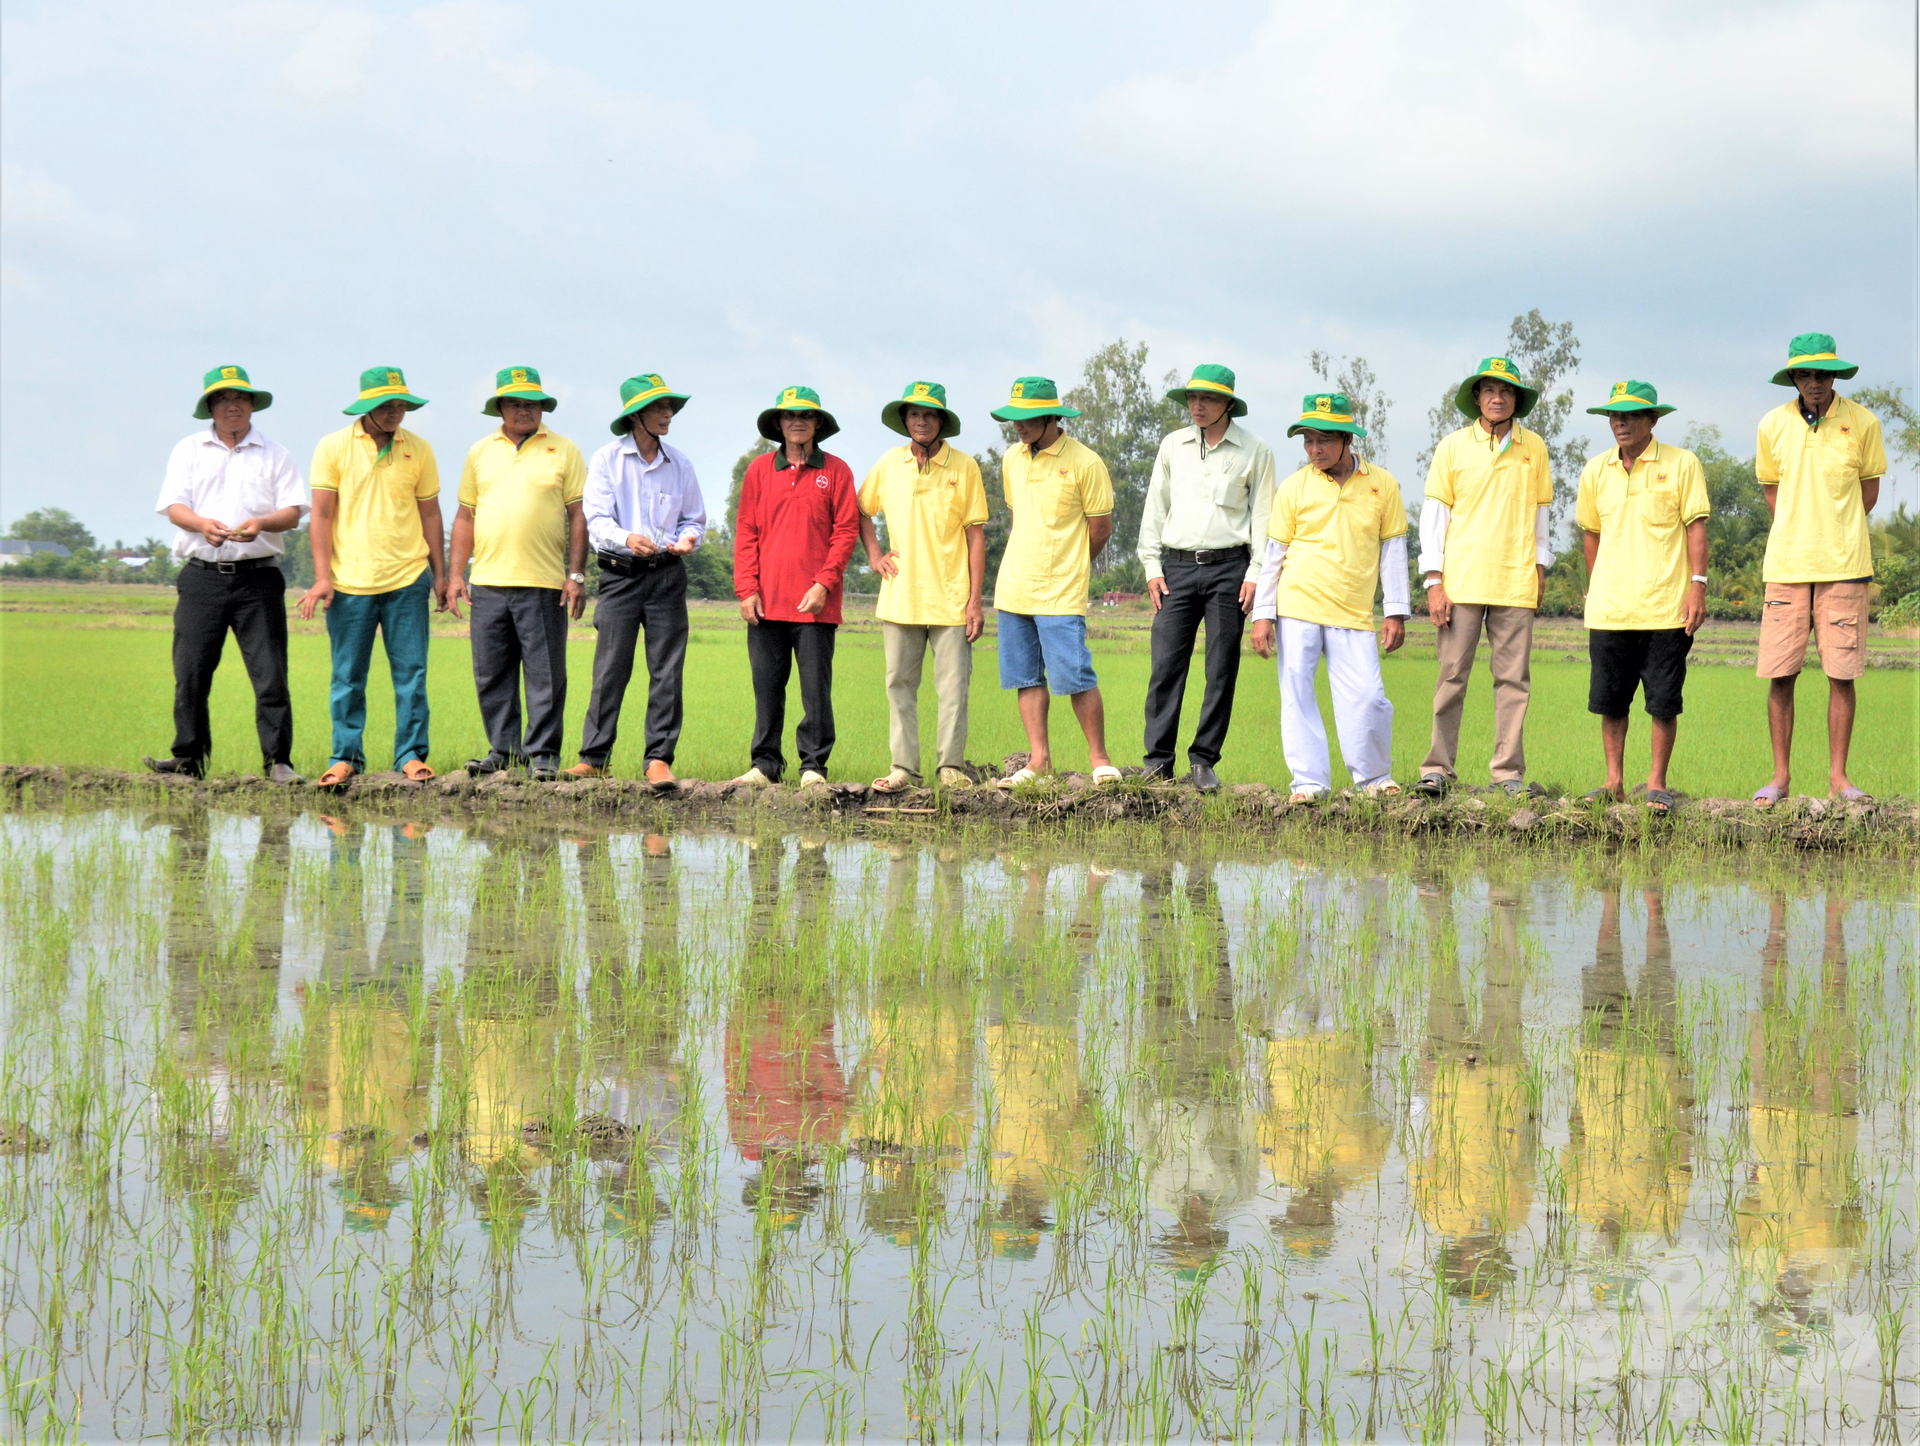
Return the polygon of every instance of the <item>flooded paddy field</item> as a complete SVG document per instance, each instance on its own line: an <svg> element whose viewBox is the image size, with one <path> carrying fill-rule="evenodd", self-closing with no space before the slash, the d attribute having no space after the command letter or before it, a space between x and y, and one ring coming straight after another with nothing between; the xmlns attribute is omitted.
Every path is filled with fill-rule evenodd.
<svg viewBox="0 0 1920 1446"><path fill-rule="evenodd" d="M1913 1093L1920 1050L1920 934L1912 860L1519 853L1329 841L1310 858L1275 857L1272 845L1006 832L1001 849L773 832L751 836L126 808L0 815L0 1318L6 1438L1027 1440L1906 1440L1920 1430Z"/></svg>

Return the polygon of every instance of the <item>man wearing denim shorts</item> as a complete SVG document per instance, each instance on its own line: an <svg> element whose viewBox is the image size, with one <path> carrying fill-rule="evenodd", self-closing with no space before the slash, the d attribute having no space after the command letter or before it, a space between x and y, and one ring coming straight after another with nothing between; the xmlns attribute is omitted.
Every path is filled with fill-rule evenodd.
<svg viewBox="0 0 1920 1446"><path fill-rule="evenodd" d="M1792 339L1787 365L1773 375L1774 384L1796 388L1796 397L1765 415L1758 429L1755 471L1774 519L1762 567L1765 590L1757 673L1770 681L1768 713L1774 760L1774 777L1754 793L1751 801L1765 809L1788 793L1797 678L1805 662L1809 633L1817 638L1820 664L1829 681L1828 728L1831 797L1849 802L1872 802L1846 775L1856 703L1855 681L1865 669L1868 594L1873 568L1867 515L1876 504L1886 461L1879 421L1871 412L1837 393L1833 382L1855 376L1859 368L1839 359L1832 335L1808 332Z"/></svg>
<svg viewBox="0 0 1920 1446"><path fill-rule="evenodd" d="M1029 762L1000 784L1012 787L1052 772L1048 727L1049 692L1068 697L1087 741L1094 780L1103 783L1120 779L1105 748L1103 704L1086 639L1086 614L1091 561L1111 537L1114 500L1109 472L1098 454L1063 433L1060 420L1081 415L1061 402L1053 380L1029 376L1016 380L1008 404L990 415L1013 425L1020 441L1002 459L1003 486L1013 523L994 591L1002 688L1018 690L1019 709L1030 746Z"/></svg>

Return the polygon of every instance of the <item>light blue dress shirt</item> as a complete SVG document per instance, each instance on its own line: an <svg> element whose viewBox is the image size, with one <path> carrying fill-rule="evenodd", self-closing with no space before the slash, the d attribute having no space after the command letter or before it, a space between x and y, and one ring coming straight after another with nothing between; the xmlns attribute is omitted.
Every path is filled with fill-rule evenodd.
<svg viewBox="0 0 1920 1446"><path fill-rule="evenodd" d="M629 556L628 534L642 535L664 549L691 534L697 544L704 536L707 522L702 494L690 459L663 440L652 464L645 462L631 434L598 449L589 464L583 499L589 539L595 550Z"/></svg>

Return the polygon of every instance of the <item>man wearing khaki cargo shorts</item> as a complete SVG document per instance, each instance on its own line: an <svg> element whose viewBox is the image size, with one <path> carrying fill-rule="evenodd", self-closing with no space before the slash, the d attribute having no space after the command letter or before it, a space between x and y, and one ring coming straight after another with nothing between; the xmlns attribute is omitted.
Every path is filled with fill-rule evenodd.
<svg viewBox="0 0 1920 1446"><path fill-rule="evenodd" d="M1847 761L1856 708L1855 681L1865 669L1868 593L1873 569L1867 515L1876 503L1886 464L1880 424L1871 412L1836 393L1834 380L1854 377L1859 368L1838 359L1833 336L1807 332L1791 341L1787 365L1772 377L1774 384L1795 387L1797 396L1765 416L1759 426L1755 470L1773 517L1763 568L1765 591L1757 673L1770 681L1768 713L1774 760L1774 777L1751 796L1756 807L1768 808L1788 794L1797 679L1805 663L1809 633L1817 639L1820 664L1829 681L1828 729L1831 797L1848 802L1873 801L1847 777Z"/></svg>

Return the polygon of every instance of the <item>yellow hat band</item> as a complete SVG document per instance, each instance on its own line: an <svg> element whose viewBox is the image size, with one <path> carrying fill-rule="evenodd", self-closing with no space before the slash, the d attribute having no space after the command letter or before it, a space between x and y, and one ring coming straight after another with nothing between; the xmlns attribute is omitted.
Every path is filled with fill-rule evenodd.
<svg viewBox="0 0 1920 1446"><path fill-rule="evenodd" d="M1839 360L1835 352L1823 352L1822 353L1808 354L1790 358L1787 365L1789 370L1805 363L1817 361L1835 361Z"/></svg>
<svg viewBox="0 0 1920 1446"><path fill-rule="evenodd" d="M496 389L495 397L514 397L529 396L537 398L544 394L538 385L531 383L519 383Z"/></svg>
<svg viewBox="0 0 1920 1446"><path fill-rule="evenodd" d="M234 390L244 392L252 392L262 390L245 381L234 379L228 380L224 379L203 388L203 396L207 396L222 390Z"/></svg>
<svg viewBox="0 0 1920 1446"><path fill-rule="evenodd" d="M662 386L651 391L636 395L623 408L623 413L642 407L653 401L669 394L669 388Z"/></svg>
<svg viewBox="0 0 1920 1446"><path fill-rule="evenodd" d="M1010 399L1006 405L1010 408L1032 410L1055 407L1061 405L1059 398L1029 398L1015 397Z"/></svg>
<svg viewBox="0 0 1920 1446"><path fill-rule="evenodd" d="M1316 421L1331 421L1351 424L1354 420L1351 413L1307 412L1302 414L1297 425L1310 425Z"/></svg>
<svg viewBox="0 0 1920 1446"><path fill-rule="evenodd" d="M1186 390L1200 389L1225 394L1230 396L1234 395L1232 388L1210 381L1198 379L1192 379L1186 385Z"/></svg>
<svg viewBox="0 0 1920 1446"><path fill-rule="evenodd" d="M783 401L777 404L773 410L784 412L812 410L822 410L820 403L798 399L791 401Z"/></svg>
<svg viewBox="0 0 1920 1446"><path fill-rule="evenodd" d="M362 390L359 394L357 399L363 401L385 396L402 396L410 394L405 384L394 384L375 388Z"/></svg>

